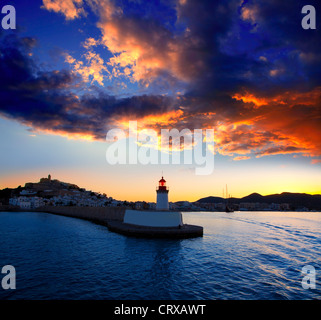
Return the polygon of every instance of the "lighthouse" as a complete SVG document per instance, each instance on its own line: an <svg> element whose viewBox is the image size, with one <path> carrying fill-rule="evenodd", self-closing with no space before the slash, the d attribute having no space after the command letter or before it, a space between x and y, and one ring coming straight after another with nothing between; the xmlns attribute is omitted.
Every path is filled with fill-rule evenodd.
<svg viewBox="0 0 321 320"><path fill-rule="evenodd" d="M183 217L182 212L176 211L169 211L168 194L169 190L163 177L162 177L156 190L157 194L156 210L140 210L126 209L122 221L114 220L108 222L108 229L125 235L152 238L187 238L203 236L203 227L186 224L183 224Z"/></svg>
<svg viewBox="0 0 321 320"><path fill-rule="evenodd" d="M169 210L168 195L169 190L167 186L166 185L166 180L162 177L161 181L160 179L159 181L159 185L156 190L157 193L156 210Z"/></svg>

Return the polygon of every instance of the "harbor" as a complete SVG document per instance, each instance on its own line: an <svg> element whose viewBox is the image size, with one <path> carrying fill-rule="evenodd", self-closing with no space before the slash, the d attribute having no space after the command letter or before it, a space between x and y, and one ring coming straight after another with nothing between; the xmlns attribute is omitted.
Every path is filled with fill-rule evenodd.
<svg viewBox="0 0 321 320"><path fill-rule="evenodd" d="M301 271L308 261L318 270L321 213L285 212L240 212L229 214L222 212L192 212L184 213L185 223L191 225L200 224L205 227L203 237L188 239L143 238L123 235L109 230L103 225L59 215L40 212L0 212L1 254L3 261L14 266L17 273L17 283L16 290L0 290L0 299L49 300L147 300L151 299L182 300L254 300L295 300L320 299L321 295L319 282L315 290L302 289L301 282L303 278Z"/></svg>

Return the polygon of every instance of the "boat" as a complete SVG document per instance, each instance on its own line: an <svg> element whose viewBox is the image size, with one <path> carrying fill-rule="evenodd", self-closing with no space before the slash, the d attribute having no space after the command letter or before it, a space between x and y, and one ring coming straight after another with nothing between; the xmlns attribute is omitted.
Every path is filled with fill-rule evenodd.
<svg viewBox="0 0 321 320"><path fill-rule="evenodd" d="M228 198L227 184L226 186L226 201L225 212L229 213L230 212L234 212L234 210L229 206L228 201L229 196Z"/></svg>

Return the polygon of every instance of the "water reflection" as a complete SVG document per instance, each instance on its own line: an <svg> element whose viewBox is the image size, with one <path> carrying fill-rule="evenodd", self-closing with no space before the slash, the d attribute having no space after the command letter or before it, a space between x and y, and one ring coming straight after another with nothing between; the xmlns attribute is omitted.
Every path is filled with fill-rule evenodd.
<svg viewBox="0 0 321 320"><path fill-rule="evenodd" d="M321 225L321 213L314 213L246 212L229 214L221 213L200 212L183 214L185 223L204 225L204 237L195 239L175 240L133 238L109 232L107 228L85 221L53 215L28 213L0 213L0 265L13 264L17 271L17 290L12 293L0 289L0 299L171 299L317 299L321 297L320 288L313 290L304 290L301 286L301 270L304 265L311 264L318 268L320 252Z"/></svg>
<svg viewBox="0 0 321 320"><path fill-rule="evenodd" d="M136 273L136 279L139 279L144 288L143 290L150 293L150 298L155 299L172 299L172 289L176 282L182 275L183 266L185 257L182 251L182 240L154 239L132 238L127 237L125 241L125 255L131 257L131 272Z"/></svg>

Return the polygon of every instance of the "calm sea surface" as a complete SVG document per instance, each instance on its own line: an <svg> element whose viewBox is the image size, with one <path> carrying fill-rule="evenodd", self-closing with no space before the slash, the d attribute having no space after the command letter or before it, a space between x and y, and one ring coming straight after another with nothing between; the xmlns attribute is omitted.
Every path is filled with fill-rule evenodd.
<svg viewBox="0 0 321 320"><path fill-rule="evenodd" d="M206 212L184 213L184 222L204 226L204 238L178 240L164 240L131 238L111 232L105 227L86 221L43 213L14 212L0 212L0 272L4 265L13 265L16 270L16 290L4 290L1 286L1 280L5 275L0 273L0 299L261 299L321 299L321 213L275 212L251 212L217 213ZM301 269L306 265L314 266L316 273L316 289L303 289Z"/></svg>

